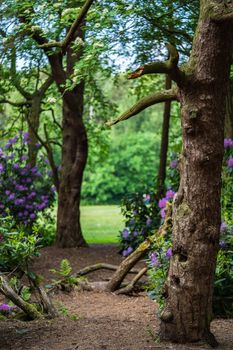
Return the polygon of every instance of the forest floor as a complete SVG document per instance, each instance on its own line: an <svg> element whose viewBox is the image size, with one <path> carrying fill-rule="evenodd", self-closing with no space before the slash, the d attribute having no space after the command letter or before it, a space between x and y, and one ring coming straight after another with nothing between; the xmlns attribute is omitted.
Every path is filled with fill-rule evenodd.
<svg viewBox="0 0 233 350"><path fill-rule="evenodd" d="M69 293L60 292L54 296L54 301L63 311L67 309L70 314L53 320L33 321L29 322L17 321L0 321L0 349L9 350L127 350L157 350L161 349L190 350L196 350L211 349L208 345L201 344L183 345L156 342L156 337L159 327L159 322L156 315L157 309L156 304L143 292L136 296L130 296L116 295L111 293L75 290ZM41 257L34 263L35 270L46 277L46 281L54 277L48 269L58 268L61 259L68 258L71 263L74 272L85 266L100 262L119 264L122 259L117 252L117 247L112 245L96 245L89 248L71 249L60 249L53 247L43 249ZM227 320L217 319L212 324L212 329L220 344L218 350L233 350L233 320ZM88 275L89 281L106 281L112 275L111 271L100 270Z"/></svg>

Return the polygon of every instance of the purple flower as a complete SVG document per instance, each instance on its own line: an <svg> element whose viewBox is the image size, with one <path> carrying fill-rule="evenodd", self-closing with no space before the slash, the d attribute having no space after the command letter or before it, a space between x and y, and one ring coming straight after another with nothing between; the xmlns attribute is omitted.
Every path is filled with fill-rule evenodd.
<svg viewBox="0 0 233 350"><path fill-rule="evenodd" d="M30 215L30 219L34 220L36 217L37 216L33 213L31 214Z"/></svg>
<svg viewBox="0 0 233 350"><path fill-rule="evenodd" d="M227 164L229 168L233 168L233 158L229 158L227 162Z"/></svg>
<svg viewBox="0 0 233 350"><path fill-rule="evenodd" d="M169 260L171 258L172 252L172 248L171 247L167 249L166 254L166 256Z"/></svg>
<svg viewBox="0 0 233 350"><path fill-rule="evenodd" d="M224 148L232 147L233 145L233 140L229 138L230 139L224 139Z"/></svg>
<svg viewBox="0 0 233 350"><path fill-rule="evenodd" d="M166 211L164 207L160 212L161 218L164 219L166 215Z"/></svg>
<svg viewBox="0 0 233 350"><path fill-rule="evenodd" d="M40 148L41 146L41 144L40 143L36 143L35 146L36 148Z"/></svg>
<svg viewBox="0 0 233 350"><path fill-rule="evenodd" d="M0 147L0 157L4 157L4 153L2 149Z"/></svg>
<svg viewBox="0 0 233 350"><path fill-rule="evenodd" d="M158 205L160 209L161 207L161 209L166 207L167 201L167 199L165 198L161 198L163 199L160 199Z"/></svg>
<svg viewBox="0 0 233 350"><path fill-rule="evenodd" d="M160 263L158 259L158 254L155 252L150 252L149 254L149 258L151 261L151 265L154 267L159 267L160 265Z"/></svg>
<svg viewBox="0 0 233 350"><path fill-rule="evenodd" d="M18 139L18 137L16 136L12 138L11 137L8 141L8 144L12 145L16 143Z"/></svg>
<svg viewBox="0 0 233 350"><path fill-rule="evenodd" d="M11 194L10 194L8 198L10 199L8 200L14 200L15 198L15 194L13 193Z"/></svg>
<svg viewBox="0 0 233 350"><path fill-rule="evenodd" d="M122 251L122 255L125 257L132 253L133 249L130 245L128 248Z"/></svg>
<svg viewBox="0 0 233 350"><path fill-rule="evenodd" d="M20 167L21 166L17 163L16 162L13 166L14 169L19 169Z"/></svg>
<svg viewBox="0 0 233 350"><path fill-rule="evenodd" d="M146 223L147 227L148 226L152 224L152 220L149 218L147 218Z"/></svg>
<svg viewBox="0 0 233 350"><path fill-rule="evenodd" d="M224 232L228 225L226 222L222 222L220 226L220 232Z"/></svg>
<svg viewBox="0 0 233 350"><path fill-rule="evenodd" d="M132 226L135 224L135 220L133 219L132 218L129 222L129 225Z"/></svg>
<svg viewBox="0 0 233 350"><path fill-rule="evenodd" d="M1 162L0 164L0 173L3 173L4 171L4 166Z"/></svg>
<svg viewBox="0 0 233 350"><path fill-rule="evenodd" d="M139 233L138 231L134 231L133 234L134 237L137 237Z"/></svg>
<svg viewBox="0 0 233 350"><path fill-rule="evenodd" d="M30 140L29 135L29 134L30 133L27 132L23 133L23 143L28 144Z"/></svg>
<svg viewBox="0 0 233 350"><path fill-rule="evenodd" d="M0 311L6 312L10 312L12 309L12 307L10 305L6 304L1 304L0 307Z"/></svg>
<svg viewBox="0 0 233 350"><path fill-rule="evenodd" d="M26 156L28 155L23 155L21 158L22 161L26 161L28 157Z"/></svg>
<svg viewBox="0 0 233 350"><path fill-rule="evenodd" d="M173 198L175 194L175 192L171 190L168 190L166 193L166 199L169 200L169 199L173 199Z"/></svg>
<svg viewBox="0 0 233 350"><path fill-rule="evenodd" d="M7 189L5 192L6 195L9 195L10 193L9 189L8 191Z"/></svg>
<svg viewBox="0 0 233 350"><path fill-rule="evenodd" d="M227 243L223 240L220 240L219 244L220 248L225 248L226 244Z"/></svg>
<svg viewBox="0 0 233 350"><path fill-rule="evenodd" d="M125 237L125 239L129 237L129 231L126 227L122 232L121 234L124 239Z"/></svg>
<svg viewBox="0 0 233 350"><path fill-rule="evenodd" d="M0 241L1 243L4 239L4 237L1 233L0 235Z"/></svg>
<svg viewBox="0 0 233 350"><path fill-rule="evenodd" d="M175 169L175 167L176 169L178 165L178 161L176 160L172 160L170 163L170 167Z"/></svg>

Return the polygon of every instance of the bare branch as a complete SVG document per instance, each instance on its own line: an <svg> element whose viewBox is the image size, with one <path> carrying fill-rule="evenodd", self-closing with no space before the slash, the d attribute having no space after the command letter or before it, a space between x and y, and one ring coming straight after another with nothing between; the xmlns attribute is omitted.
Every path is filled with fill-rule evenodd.
<svg viewBox="0 0 233 350"><path fill-rule="evenodd" d="M140 67L135 71L129 75L128 79L134 79L146 74L155 74L159 73L168 74L171 78L172 80L176 82L178 86L179 86L183 85L185 78L185 73L179 69L178 65L179 57L178 51L176 49L172 44L168 43L166 46L168 50L169 54L169 58L168 60L163 62L161 61L156 61L145 65Z"/></svg>
<svg viewBox="0 0 233 350"><path fill-rule="evenodd" d="M44 82L39 89L38 92L42 97L48 89L52 84L53 82L54 81L52 76L49 76Z"/></svg>
<svg viewBox="0 0 233 350"><path fill-rule="evenodd" d="M51 167L54 184L56 188L56 189L58 193L60 183L59 179L58 170L54 160L52 147L49 141L48 133L46 127L46 125L44 125L44 131L46 139L46 141L43 140L35 129L32 125L28 117L26 115L27 122L29 126L38 140L45 149L46 150L50 166Z"/></svg>
<svg viewBox="0 0 233 350"><path fill-rule="evenodd" d="M45 43L39 46L39 47L44 48L52 48L57 47L62 48L62 51L65 52L67 48L72 41L75 33L76 31L79 27L86 15L94 0L86 0L85 4L84 4L79 13L76 19L70 28L64 40L60 42L53 42Z"/></svg>
<svg viewBox="0 0 233 350"><path fill-rule="evenodd" d="M169 101L178 100L177 94L177 90L175 89L169 89L171 90L166 90L159 92L156 93L149 96L145 97L139 101L131 108L116 119L112 121L105 123L109 126L111 126L118 123L118 122L126 120L136 115L145 109L149 107L158 103Z"/></svg>

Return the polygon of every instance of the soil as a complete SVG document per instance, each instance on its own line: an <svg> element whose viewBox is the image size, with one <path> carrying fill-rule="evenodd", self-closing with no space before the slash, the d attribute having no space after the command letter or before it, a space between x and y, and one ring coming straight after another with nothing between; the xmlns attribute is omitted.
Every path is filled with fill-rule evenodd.
<svg viewBox="0 0 233 350"><path fill-rule="evenodd" d="M211 348L204 344L182 345L167 343L159 343L157 339L159 324L156 305L144 291L135 296L126 296L103 292L78 291L77 289L68 294L60 292L53 297L54 302L64 314L68 312L68 316L62 316L53 320L33 321L29 322L17 321L0 321L0 349L9 350L106 350L148 350L167 349L184 350L200 350ZM54 277L48 269L58 268L61 259L68 258L71 263L74 272L85 266L101 262L119 264L122 258L118 253L116 246L95 245L89 248L69 249L60 249L53 247L43 249L41 257L34 263L34 269L45 277L45 283ZM218 319L212 322L212 330L220 343L219 350L233 350L233 320ZM110 278L112 271L99 270L88 275L89 281L105 281Z"/></svg>

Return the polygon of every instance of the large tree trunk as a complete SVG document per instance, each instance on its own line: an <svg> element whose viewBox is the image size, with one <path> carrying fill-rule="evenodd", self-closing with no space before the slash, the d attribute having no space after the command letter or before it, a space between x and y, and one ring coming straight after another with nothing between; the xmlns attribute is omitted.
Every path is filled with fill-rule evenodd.
<svg viewBox="0 0 233 350"><path fill-rule="evenodd" d="M31 104L29 112L28 121L28 129L29 139L30 141L28 145L28 164L33 167L36 165L37 156L38 152L38 148L37 146L38 140L36 136L38 132L40 121L41 106L42 98L39 94L33 94L32 97Z"/></svg>
<svg viewBox="0 0 233 350"><path fill-rule="evenodd" d="M57 234L56 239L57 245L63 248L70 247L87 246L82 234L80 222L80 203L81 189L83 174L87 159L88 149L86 130L82 119L83 109L84 83L80 83L72 97L74 103L70 103L69 99L63 99L63 136L62 159L62 168L59 191L58 202L57 227Z"/></svg>
<svg viewBox="0 0 233 350"><path fill-rule="evenodd" d="M168 149L169 131L170 116L171 110L171 101L166 101L164 104L163 122L162 131L161 141L160 152L160 161L158 174L157 183L157 190L158 198L160 198L164 195L165 187L166 173L167 153ZM165 87L167 90L171 88L171 80L170 76L166 75Z"/></svg>
<svg viewBox="0 0 233 350"><path fill-rule="evenodd" d="M225 137L233 139L233 79L230 79L229 82L226 100L226 110L225 127Z"/></svg>
<svg viewBox="0 0 233 350"><path fill-rule="evenodd" d="M220 210L221 169L223 154L223 147L225 100L230 67L231 46L233 41L233 29L231 23L217 23L209 19L210 12L206 11L207 1L201 1L201 13L188 70L189 75L186 83L179 91L181 105L183 137L183 147L181 161L181 181L179 190L174 201L173 216L173 250L168 277L166 284L167 297L165 307L161 315L161 335L162 339L180 342L191 342L205 339L214 345L216 344L210 332L210 324L212 317L212 301L214 274L216 262L216 257L219 245Z"/></svg>

